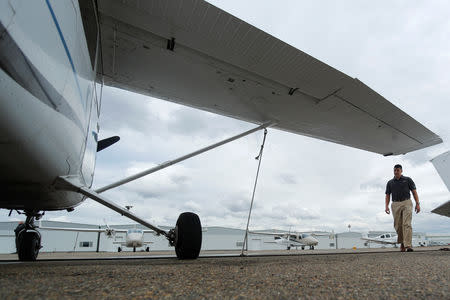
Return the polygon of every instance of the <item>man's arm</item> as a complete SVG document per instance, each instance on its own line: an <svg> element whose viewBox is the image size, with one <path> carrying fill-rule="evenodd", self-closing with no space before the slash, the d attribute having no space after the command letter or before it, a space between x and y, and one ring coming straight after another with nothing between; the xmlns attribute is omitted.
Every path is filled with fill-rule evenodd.
<svg viewBox="0 0 450 300"><path fill-rule="evenodd" d="M389 204L390 200L390 194L386 194L385 201L385 212L388 214L390 214Z"/></svg>
<svg viewBox="0 0 450 300"><path fill-rule="evenodd" d="M419 197L416 190L417 189L413 189L412 191L414 199L416 203L415 209L416 213L419 213L420 212L420 208Z"/></svg>

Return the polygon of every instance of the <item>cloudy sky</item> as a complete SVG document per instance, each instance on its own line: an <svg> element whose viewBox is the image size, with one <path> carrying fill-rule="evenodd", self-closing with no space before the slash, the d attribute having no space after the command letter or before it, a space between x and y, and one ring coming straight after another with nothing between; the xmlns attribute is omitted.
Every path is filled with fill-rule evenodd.
<svg viewBox="0 0 450 300"><path fill-rule="evenodd" d="M413 216L413 230L431 232L450 232L450 219L429 213L431 209L449 199L450 194L429 161L433 157L450 149L450 71L450 22L448 1L418 1L411 5L409 1L281 1L209 1L219 7L351 76L358 78L444 139L442 144L403 156L387 157L277 130L269 129L251 223L252 228L267 228L346 231L349 223L354 231L393 230L392 216L384 214L384 190L386 181L392 177L392 166L397 163L404 165L404 174L413 178L417 185L423 212ZM242 139L106 193L109 198L122 205L132 205L135 213L160 225L174 225L179 212L194 211L200 215L203 225L244 228L250 202L257 162L254 158L258 153L262 137L261 131ZM255 125L112 88L104 88L101 122L101 138L119 134L121 142L98 154L94 187L98 187L249 129ZM100 224L103 218L114 225L131 222L91 200L87 200L72 212L49 212L44 219Z"/></svg>

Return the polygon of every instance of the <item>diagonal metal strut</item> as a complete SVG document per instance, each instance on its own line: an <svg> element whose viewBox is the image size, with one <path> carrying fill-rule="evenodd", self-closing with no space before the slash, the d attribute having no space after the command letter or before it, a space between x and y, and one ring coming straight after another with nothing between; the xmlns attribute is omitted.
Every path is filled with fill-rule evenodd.
<svg viewBox="0 0 450 300"><path fill-rule="evenodd" d="M200 154L218 147L225 144L243 137L248 135L259 130L267 128L276 124L277 123L270 121L272 122L267 122L257 127L244 132L214 144L198 150L191 153L170 161L168 161L157 166L128 177L95 190L96 193L101 193L105 191L119 186L135 180L168 167L175 164Z"/></svg>
<svg viewBox="0 0 450 300"><path fill-rule="evenodd" d="M249 211L247 222L244 239L242 247L241 256L244 256L244 251L248 251L248 242L249 224L251 216L252 209L254 201L256 189L258 181L261 163L262 161L263 152L267 134L267 129L264 129L264 134L263 139L258 156L254 158L258 160L258 165L256 174L255 179L252 196Z"/></svg>

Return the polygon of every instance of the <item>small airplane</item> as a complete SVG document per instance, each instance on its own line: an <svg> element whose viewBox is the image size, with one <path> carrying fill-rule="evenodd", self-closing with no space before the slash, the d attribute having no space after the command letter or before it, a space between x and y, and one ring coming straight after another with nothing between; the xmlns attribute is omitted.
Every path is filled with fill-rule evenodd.
<svg viewBox="0 0 450 300"><path fill-rule="evenodd" d="M136 252L136 248L144 247L146 252L150 251L149 243L150 244L154 243L150 241L144 241L144 233L151 233L155 234L154 230L145 230L136 228L126 229L116 229L109 227L107 224L105 229L83 228L72 228L52 227L48 227L40 226L37 228L44 230L65 231L88 232L104 232L108 238L112 238L116 236L116 233L125 233L125 241L114 241L113 244L119 244L118 252L121 252L123 247L133 248L133 252Z"/></svg>
<svg viewBox="0 0 450 300"><path fill-rule="evenodd" d="M441 154L431 160L431 161L435 168L447 187L450 192L450 151L446 152ZM445 216L450 217L450 200L432 210L431 212Z"/></svg>
<svg viewBox="0 0 450 300"><path fill-rule="evenodd" d="M314 247L318 245L318 240L313 236L329 236L329 234L307 233L302 233L280 232L248 231L252 234L264 235L268 235L273 236L276 243L279 244L286 245L286 249L289 250L293 247L300 247L303 251L307 245L310 250L314 250Z"/></svg>
<svg viewBox="0 0 450 300"><path fill-rule="evenodd" d="M375 243L385 245L393 245L394 247L398 247L397 239L397 235L395 234L389 233L385 233L378 236L372 238L366 237L361 237L361 239L366 241L369 243ZM421 241L414 238L413 237L412 242L413 245L424 246L426 245L426 243Z"/></svg>
<svg viewBox="0 0 450 300"><path fill-rule="evenodd" d="M0 185L2 192L0 208L26 215L24 226L16 235L16 246L19 260L36 260L41 246L41 236L35 223L46 211L65 210L69 212L89 198L165 237L174 248L178 259L195 259L199 256L202 240L200 217L193 212L181 213L173 229L165 230L154 225L111 200L102 193L253 133L271 127L376 153L386 156L403 154L440 143L442 139L359 80L347 75L203 0L191 1L54 0L32 1L0 1L0 152ZM103 84L223 115L255 124L255 128L102 187L92 188L97 153L118 142L118 135L98 140Z"/></svg>
<svg viewBox="0 0 450 300"><path fill-rule="evenodd" d="M397 234L385 233L375 237L371 238L365 237L361 237L361 239L366 241L370 243L375 243L387 245L386 244L394 245L396 247L398 243L397 242Z"/></svg>

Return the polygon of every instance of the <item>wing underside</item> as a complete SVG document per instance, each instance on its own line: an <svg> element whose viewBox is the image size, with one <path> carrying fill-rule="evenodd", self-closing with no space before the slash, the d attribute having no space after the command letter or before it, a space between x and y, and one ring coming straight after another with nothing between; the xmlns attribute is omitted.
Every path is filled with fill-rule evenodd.
<svg viewBox="0 0 450 300"><path fill-rule="evenodd" d="M277 122L275 128L386 155L405 153L440 143L440 138L357 79L352 78L303 52L202 0L178 1L173 0L157 1L100 0L99 5L104 79L106 84L246 121L259 124L269 121Z"/></svg>

